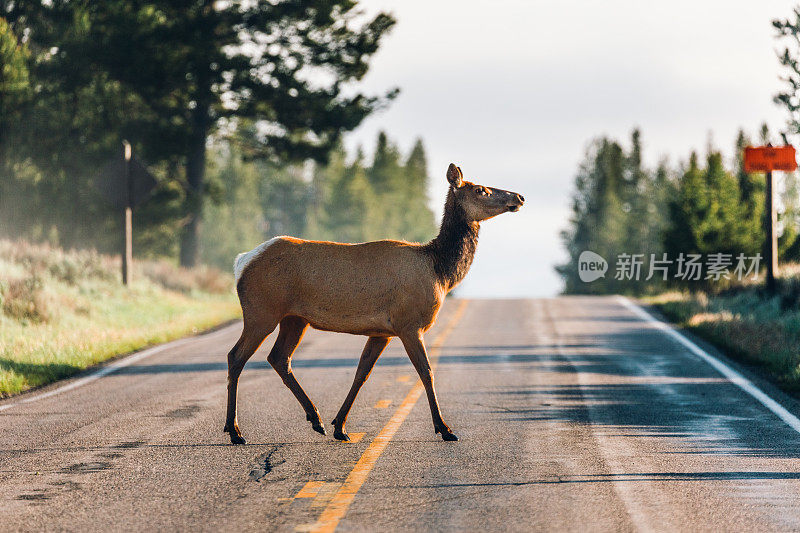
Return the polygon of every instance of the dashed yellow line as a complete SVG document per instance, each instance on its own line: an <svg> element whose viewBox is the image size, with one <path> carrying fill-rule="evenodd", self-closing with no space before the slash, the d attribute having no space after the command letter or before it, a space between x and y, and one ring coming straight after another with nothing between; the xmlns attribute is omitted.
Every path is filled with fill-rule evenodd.
<svg viewBox="0 0 800 533"><path fill-rule="evenodd" d="M364 432L357 432L353 433L349 433L350 441L344 441L347 443L355 443L360 442L363 438L365 434Z"/></svg>
<svg viewBox="0 0 800 533"><path fill-rule="evenodd" d="M397 381L400 382L409 382L411 378L412 377L406 374L405 374L398 377L397 376Z"/></svg>
<svg viewBox="0 0 800 533"><path fill-rule="evenodd" d="M295 498L312 498L316 497L320 488L325 483L321 481L309 481L295 496Z"/></svg>
<svg viewBox="0 0 800 533"><path fill-rule="evenodd" d="M391 405L392 401L389 399L382 399L384 400L379 400L374 406L374 408L379 409L383 409L387 408Z"/></svg>
<svg viewBox="0 0 800 533"><path fill-rule="evenodd" d="M342 485L342 483L328 482L323 485L319 490L317 496L311 501L311 509L325 509Z"/></svg>
<svg viewBox="0 0 800 533"><path fill-rule="evenodd" d="M319 516L316 523L302 529L317 533L329 533L334 531L346 513L356 494L366 480L381 454L385 449L424 391L421 381L417 381L388 422L367 448L342 485ZM445 341L463 315L469 300L461 300L458 307L449 321L441 332L430 346L429 355L434 366L440 350Z"/></svg>

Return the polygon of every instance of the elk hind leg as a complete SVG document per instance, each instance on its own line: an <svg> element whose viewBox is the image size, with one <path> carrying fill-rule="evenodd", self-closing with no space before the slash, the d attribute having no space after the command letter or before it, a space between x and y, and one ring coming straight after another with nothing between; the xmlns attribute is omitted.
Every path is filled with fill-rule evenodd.
<svg viewBox="0 0 800 533"><path fill-rule="evenodd" d="M223 431L229 433L232 444L246 444L238 426L237 415L237 397L239 377L246 363L255 352L266 337L274 329L276 324L272 324L271 327L258 327L245 323L243 331L240 338L228 354L228 393L226 422Z"/></svg>

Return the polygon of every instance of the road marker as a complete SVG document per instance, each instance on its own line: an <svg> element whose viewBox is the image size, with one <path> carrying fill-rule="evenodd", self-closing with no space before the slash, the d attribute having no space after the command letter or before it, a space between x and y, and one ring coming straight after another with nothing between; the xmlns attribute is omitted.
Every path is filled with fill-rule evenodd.
<svg viewBox="0 0 800 533"><path fill-rule="evenodd" d="M400 382L409 382L411 378L409 375L405 375L405 374L398 377L397 376L397 381Z"/></svg>
<svg viewBox="0 0 800 533"><path fill-rule="evenodd" d="M379 400L374 406L374 408L379 409L383 409L388 408L391 404L392 403L390 399L382 399L384 400Z"/></svg>
<svg viewBox="0 0 800 533"><path fill-rule="evenodd" d="M744 376L704 350L685 336L671 325L657 319L644 309L627 298L619 296L620 302L639 317L645 321L652 324L681 344L691 352L702 359L715 369L732 383L751 396L783 421L796 432L800 433L800 419L793 414L761 390Z"/></svg>
<svg viewBox="0 0 800 533"><path fill-rule="evenodd" d="M324 509L334 497L339 489L341 488L342 484L341 482L326 482L319 490L317 495L311 503L311 509Z"/></svg>
<svg viewBox="0 0 800 533"><path fill-rule="evenodd" d="M321 481L309 481L298 492L293 498L311 498L316 497L320 488L325 483Z"/></svg>
<svg viewBox="0 0 800 533"><path fill-rule="evenodd" d="M340 442L349 443L355 443L360 442L363 438L365 434L364 432L358 432L354 433L349 433L350 440L348 441L342 441Z"/></svg>
<svg viewBox="0 0 800 533"><path fill-rule="evenodd" d="M81 387L149 357L170 349L178 348L195 341L208 340L218 335L227 334L235 327L240 327L239 322L213 332L181 339L140 351L124 357L98 369L86 376L46 392L30 396L25 396L14 402L0 405L0 412L20 405L34 402L44 399Z"/></svg>
<svg viewBox="0 0 800 533"><path fill-rule="evenodd" d="M342 485L319 516L317 522L309 526L300 526L297 530L308 531L315 533L329 533L335 530L339 522L345 515L356 494L366 480L381 454L385 449L424 391L422 382L418 379L414 385L388 422L366 449ZM442 331L430 346L429 353L432 368L435 368L441 347L462 316L468 304L468 300L461 300L458 307Z"/></svg>

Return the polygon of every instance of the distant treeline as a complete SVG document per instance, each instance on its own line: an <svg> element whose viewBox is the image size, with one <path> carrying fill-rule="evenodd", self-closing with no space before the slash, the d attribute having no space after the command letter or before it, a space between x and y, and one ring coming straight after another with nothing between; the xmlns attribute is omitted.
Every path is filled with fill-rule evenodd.
<svg viewBox="0 0 800 533"><path fill-rule="evenodd" d="M308 238L355 242L383 238L394 238L421 241L431 238L435 232L434 216L428 205L427 189L428 179L426 155L422 141L418 139L406 156L382 131L378 136L373 157L368 162L360 149L350 156L340 144L329 155L327 163L311 162L283 165L245 158L236 144L221 141L211 148L207 173L207 191L203 198L204 219L200 227L200 260L228 270L234 256L273 236L284 234ZM27 162L0 175L0 232L3 236L47 242L65 247L92 248L107 252L119 251L121 213L112 210L92 182L92 175L50 176ZM151 198L134 211L134 250L139 257L178 257L183 198L172 181L160 183Z"/></svg>
<svg viewBox="0 0 800 533"><path fill-rule="evenodd" d="M361 150L350 156L341 146L333 151L327 165L311 164L276 167L264 162L245 162L231 146L220 147L216 152L210 174L215 190L205 207L204 222L201 228L201 257L208 263L228 268L235 255L272 236L290 235L308 238L352 242L389 238L424 241L434 236L436 226L427 198L428 175L425 151L422 140L417 140L407 156L403 156L397 146L381 131L371 161L367 161Z"/></svg>
<svg viewBox="0 0 800 533"><path fill-rule="evenodd" d="M733 160L727 163L719 150L709 147L704 158L693 151L687 161L675 168L663 162L654 169L647 169L642 162L642 145L639 130L634 130L627 150L617 141L605 137L595 140L588 149L575 181L570 227L561 234L570 260L557 268L564 281L566 293L628 293L633 294L652 293L672 287L707 289L724 287L728 281L725 276L733 279L738 256L748 257L747 268L758 254L765 258L765 174L748 174L743 167L743 148L754 143L741 130L735 142ZM778 214L779 256L781 261L800 261L800 192L796 173L778 173L776 177ZM580 279L579 256L587 250L597 253L609 263L605 277L587 282ZM699 276L685 274L686 259L697 258L705 268ZM707 274L710 263L718 259L725 261L724 277ZM641 270L633 275L630 263L635 254L641 254ZM765 144L771 140L770 132L763 126L756 144ZM666 270L650 271L651 259L656 259Z"/></svg>

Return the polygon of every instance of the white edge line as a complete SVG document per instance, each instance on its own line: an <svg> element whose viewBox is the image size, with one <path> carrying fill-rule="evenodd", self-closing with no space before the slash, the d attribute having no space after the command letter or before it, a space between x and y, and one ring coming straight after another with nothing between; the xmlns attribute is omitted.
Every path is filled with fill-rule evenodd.
<svg viewBox="0 0 800 533"><path fill-rule="evenodd" d="M231 324L230 326L208 333L176 340L137 352L100 368L88 375L57 388L46 392L29 396L13 402L0 405L0 412L21 405L38 401L44 399L81 387L149 357L169 349L177 348L192 342L206 340L226 332L239 324Z"/></svg>
<svg viewBox="0 0 800 533"><path fill-rule="evenodd" d="M662 331L681 344L694 354L706 362L731 382L747 393L776 415L796 432L800 433L800 419L794 415L742 375L715 357L709 354L677 330L671 325L657 319L641 307L625 297L619 295L620 302L639 317Z"/></svg>

